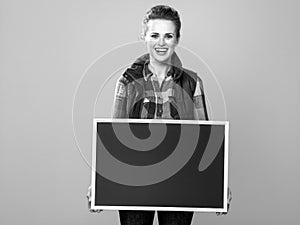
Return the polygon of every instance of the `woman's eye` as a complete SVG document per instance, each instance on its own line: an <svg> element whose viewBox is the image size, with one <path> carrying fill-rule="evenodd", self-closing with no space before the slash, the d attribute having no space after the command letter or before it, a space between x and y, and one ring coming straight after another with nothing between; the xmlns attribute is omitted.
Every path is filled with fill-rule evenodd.
<svg viewBox="0 0 300 225"><path fill-rule="evenodd" d="M151 38L158 38L158 34L151 34Z"/></svg>
<svg viewBox="0 0 300 225"><path fill-rule="evenodd" d="M169 34L167 34L166 37L168 39L172 39L173 37L173 35Z"/></svg>

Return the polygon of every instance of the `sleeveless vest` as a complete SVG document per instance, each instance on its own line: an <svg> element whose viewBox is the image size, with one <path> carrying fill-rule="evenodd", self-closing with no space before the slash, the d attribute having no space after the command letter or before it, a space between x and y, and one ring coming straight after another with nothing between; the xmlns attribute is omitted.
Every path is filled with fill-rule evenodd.
<svg viewBox="0 0 300 225"><path fill-rule="evenodd" d="M175 52L172 57L172 62L174 74L172 74L174 83L175 99L176 104L178 113L181 120L194 120L194 109L193 98L196 86L197 76L195 72L182 68L182 65L178 57ZM146 60L149 60L149 54L145 54L132 64L132 66L125 71L122 78L123 82L127 84L131 84L131 89L130 93L127 98L126 107L128 114L128 118L141 118L141 110L143 105L144 97L144 86L143 84L144 80L143 71ZM205 110L206 118L208 118L206 110ZM204 106L205 109L207 108Z"/></svg>

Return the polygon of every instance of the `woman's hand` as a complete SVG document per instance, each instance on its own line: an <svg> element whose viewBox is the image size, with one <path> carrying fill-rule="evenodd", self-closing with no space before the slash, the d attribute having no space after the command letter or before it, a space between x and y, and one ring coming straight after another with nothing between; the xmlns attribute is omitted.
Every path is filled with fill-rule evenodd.
<svg viewBox="0 0 300 225"><path fill-rule="evenodd" d="M89 186L88 189L87 195L86 196L88 200L88 206L89 212L94 213L99 213L103 211L104 210L98 210L100 209L97 210L91 209L91 188L93 187Z"/></svg>
<svg viewBox="0 0 300 225"><path fill-rule="evenodd" d="M224 215L227 215L229 211L230 205L232 198L232 193L230 189L231 188L228 188L228 192L227 199L228 203L227 208L227 212L219 212L215 213L219 216L222 215L220 216Z"/></svg>

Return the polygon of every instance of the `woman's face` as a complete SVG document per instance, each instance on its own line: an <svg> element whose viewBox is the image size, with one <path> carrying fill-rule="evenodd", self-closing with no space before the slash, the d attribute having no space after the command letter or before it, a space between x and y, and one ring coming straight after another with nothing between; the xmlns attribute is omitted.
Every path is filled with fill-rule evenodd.
<svg viewBox="0 0 300 225"><path fill-rule="evenodd" d="M147 24L148 28L146 33L145 36L145 41L147 48L148 52L150 55L150 60L153 60L160 63L171 63L171 57L178 43L178 41L176 37L176 31L175 26L173 22L169 20L159 19L155 19L153 20L149 20Z"/></svg>

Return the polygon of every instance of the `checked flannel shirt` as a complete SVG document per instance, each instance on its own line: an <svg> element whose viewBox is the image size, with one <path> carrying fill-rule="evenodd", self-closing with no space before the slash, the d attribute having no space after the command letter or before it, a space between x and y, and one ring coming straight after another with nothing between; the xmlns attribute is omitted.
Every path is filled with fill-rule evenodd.
<svg viewBox="0 0 300 225"><path fill-rule="evenodd" d="M152 73L149 68L149 60L147 60L144 65L143 72L144 93L144 97L140 115L140 119L180 119L180 115L178 115L175 98L174 88L175 82L174 82L172 74L174 70L173 65L160 85L158 81L157 76ZM131 91L130 83L128 84L118 81L116 86L115 97L113 112L113 118L125 118L128 113L123 111L127 108L124 108L122 102L125 102L129 95ZM193 97L194 109L194 119L199 120L207 120L205 112L206 111L205 106L203 95L204 95L202 83L199 77L197 77L196 86Z"/></svg>

